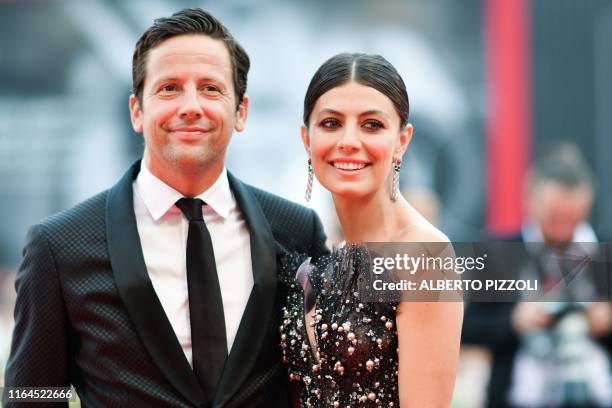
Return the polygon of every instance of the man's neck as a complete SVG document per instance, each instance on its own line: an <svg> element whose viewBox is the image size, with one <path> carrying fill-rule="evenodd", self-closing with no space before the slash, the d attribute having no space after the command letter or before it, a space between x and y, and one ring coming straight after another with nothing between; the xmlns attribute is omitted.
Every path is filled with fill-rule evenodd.
<svg viewBox="0 0 612 408"><path fill-rule="evenodd" d="M175 166L152 166L149 160L145 156L143 163L152 174L166 184L187 197L196 197L209 189L217 180L222 173L224 167L222 162L213 167Z"/></svg>

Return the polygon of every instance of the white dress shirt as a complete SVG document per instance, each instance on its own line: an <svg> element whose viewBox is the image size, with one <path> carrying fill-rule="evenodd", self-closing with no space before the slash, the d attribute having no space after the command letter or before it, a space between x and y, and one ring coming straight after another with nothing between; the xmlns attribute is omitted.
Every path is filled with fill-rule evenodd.
<svg viewBox="0 0 612 408"><path fill-rule="evenodd" d="M133 184L135 216L146 267L154 288L188 361L192 365L192 351L190 317L186 264L186 251L188 228L188 221L174 204L184 196L166 184L149 171L143 161L140 172ZM227 341L229 355L245 308L253 286L253 279L249 232L243 216L230 189L225 167L220 176L208 190L197 196L209 205L203 206L203 217L211 236L224 311Z"/></svg>

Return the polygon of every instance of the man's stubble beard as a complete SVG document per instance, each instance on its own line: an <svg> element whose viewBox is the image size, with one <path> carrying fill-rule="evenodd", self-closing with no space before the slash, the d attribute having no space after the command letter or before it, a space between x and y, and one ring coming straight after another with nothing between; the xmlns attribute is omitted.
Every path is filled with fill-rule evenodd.
<svg viewBox="0 0 612 408"><path fill-rule="evenodd" d="M184 171L190 172L197 171L205 171L214 168L219 162L224 163L224 158L227 147L221 148L213 146L201 146L184 148L185 146L168 145L164 150L164 155L169 162L175 167Z"/></svg>

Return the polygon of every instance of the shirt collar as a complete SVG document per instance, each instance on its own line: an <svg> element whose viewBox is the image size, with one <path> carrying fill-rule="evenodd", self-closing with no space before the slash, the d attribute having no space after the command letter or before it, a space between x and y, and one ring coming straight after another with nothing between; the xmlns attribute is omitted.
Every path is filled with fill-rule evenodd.
<svg viewBox="0 0 612 408"><path fill-rule="evenodd" d="M595 243L599 241L591 225L586 222L581 222L576 228L573 235L572 242L567 248L566 250L574 251L574 253L586 253L593 256L597 253L598 247L597 245L587 245L587 243ZM528 243L527 248L530 253L535 254L546 248L546 247L541 229L535 222L528 222L522 226L522 234L524 242Z"/></svg>
<svg viewBox="0 0 612 408"><path fill-rule="evenodd" d="M593 229L589 223L585 222L582 222L577 225L572 238L572 242L597 242L597 237ZM522 227L522 234L524 242L543 242L544 240L540 227L535 222L527 222Z"/></svg>
<svg viewBox="0 0 612 408"><path fill-rule="evenodd" d="M141 170L135 182L135 189L142 199L147 209L156 222L171 209L176 208L175 204L183 195L151 173L143 161L141 165ZM209 189L200 194L196 197L201 199L209 205L213 211L223 218L227 218L231 210L235 204L235 200L231 191L227 175L227 171L224 166L221 174Z"/></svg>

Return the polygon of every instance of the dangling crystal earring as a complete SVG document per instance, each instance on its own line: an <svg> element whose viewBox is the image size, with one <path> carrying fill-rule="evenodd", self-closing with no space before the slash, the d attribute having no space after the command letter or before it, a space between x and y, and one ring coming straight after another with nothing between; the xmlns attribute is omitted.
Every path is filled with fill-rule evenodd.
<svg viewBox="0 0 612 408"><path fill-rule="evenodd" d="M399 175L400 170L401 166L401 159L397 159L393 161L393 172L391 190L391 199L394 203L398 198L400 194Z"/></svg>
<svg viewBox="0 0 612 408"><path fill-rule="evenodd" d="M314 176L311 159L309 157L308 162L308 172L307 185L306 189L305 198L307 202L310 200L312 194L313 180Z"/></svg>

